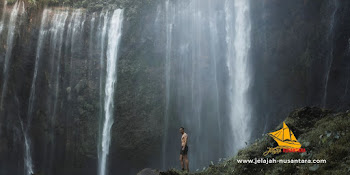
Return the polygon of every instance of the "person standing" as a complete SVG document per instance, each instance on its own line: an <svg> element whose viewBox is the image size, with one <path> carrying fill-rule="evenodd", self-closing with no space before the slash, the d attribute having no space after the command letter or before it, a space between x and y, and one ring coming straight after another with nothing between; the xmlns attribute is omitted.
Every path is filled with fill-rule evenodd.
<svg viewBox="0 0 350 175"><path fill-rule="evenodd" d="M189 172L189 162L187 154L188 152L188 145L187 147L188 136L186 132L185 134L184 127L180 127L180 130L179 130L182 136L181 137L181 145L180 156L180 160L179 158L183 172L184 171L186 167L186 171Z"/></svg>

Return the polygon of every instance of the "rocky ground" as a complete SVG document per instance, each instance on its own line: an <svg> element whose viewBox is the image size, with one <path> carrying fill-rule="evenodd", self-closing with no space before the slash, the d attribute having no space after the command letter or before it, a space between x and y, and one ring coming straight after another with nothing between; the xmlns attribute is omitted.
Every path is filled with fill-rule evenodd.
<svg viewBox="0 0 350 175"><path fill-rule="evenodd" d="M239 151L237 155L231 159L220 161L215 165L211 165L201 172L192 172L189 174L200 175L212 175L235 174L350 174L350 143L348 142L350 139L350 111L336 113L331 111L313 107L306 107L293 111L285 120L285 122L295 135L306 151L305 153L282 153L274 155L270 154L264 158L263 154L267 149L267 147L273 147L277 146L276 142L268 135L264 135L249 146ZM253 159L255 158L295 159L324 159L328 162L324 164L238 164L236 159ZM169 170L165 172L160 172L156 170L145 169L137 175L152 175L156 174L165 175L179 175L186 174L174 169ZM282 123L276 127L276 131L282 127Z"/></svg>

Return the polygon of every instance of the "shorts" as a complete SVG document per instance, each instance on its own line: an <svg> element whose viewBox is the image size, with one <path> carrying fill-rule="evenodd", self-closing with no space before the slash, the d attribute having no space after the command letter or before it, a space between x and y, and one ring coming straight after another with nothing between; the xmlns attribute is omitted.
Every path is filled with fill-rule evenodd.
<svg viewBox="0 0 350 175"><path fill-rule="evenodd" d="M180 155L187 155L188 151L188 146L186 145L184 149L183 151L181 146L180 150Z"/></svg>

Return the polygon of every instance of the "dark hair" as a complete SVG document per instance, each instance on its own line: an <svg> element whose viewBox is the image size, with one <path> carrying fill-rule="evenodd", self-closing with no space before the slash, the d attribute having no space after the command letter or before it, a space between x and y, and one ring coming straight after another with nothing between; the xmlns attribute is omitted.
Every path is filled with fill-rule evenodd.
<svg viewBox="0 0 350 175"><path fill-rule="evenodd" d="M185 130L185 128L183 127L181 127L179 128Z"/></svg>

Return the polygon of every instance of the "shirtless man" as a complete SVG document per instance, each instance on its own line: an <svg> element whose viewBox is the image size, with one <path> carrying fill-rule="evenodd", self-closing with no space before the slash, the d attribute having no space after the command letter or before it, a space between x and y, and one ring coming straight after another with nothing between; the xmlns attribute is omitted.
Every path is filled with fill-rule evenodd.
<svg viewBox="0 0 350 175"><path fill-rule="evenodd" d="M182 127L180 127L180 130L179 130L182 135L181 139L181 143L180 158L179 158L183 172L185 169L186 167L186 171L189 172L189 162L187 154L188 152L188 145L187 147L188 135L184 132L184 128ZM185 168L184 167L185 164Z"/></svg>

